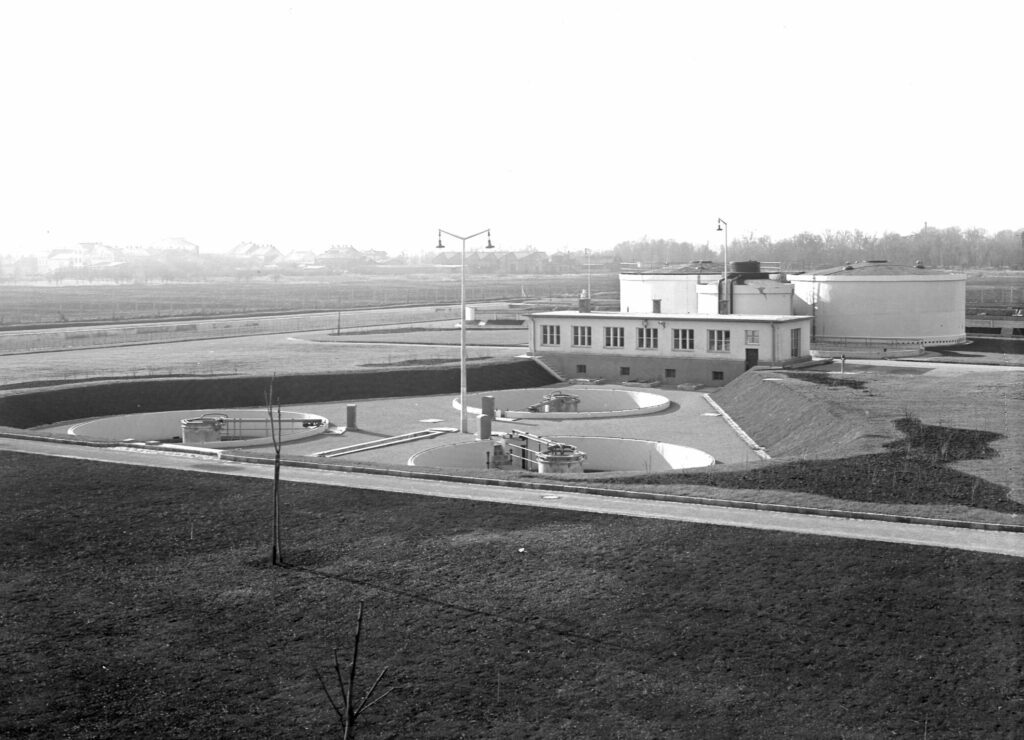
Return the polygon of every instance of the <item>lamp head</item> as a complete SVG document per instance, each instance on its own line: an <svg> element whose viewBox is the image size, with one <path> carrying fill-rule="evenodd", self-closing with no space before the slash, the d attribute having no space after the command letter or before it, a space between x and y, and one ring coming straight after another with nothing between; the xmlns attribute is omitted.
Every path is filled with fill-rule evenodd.
<svg viewBox="0 0 1024 740"><path fill-rule="evenodd" d="M723 229L720 221L717 227L717 231L721 232Z"/></svg>

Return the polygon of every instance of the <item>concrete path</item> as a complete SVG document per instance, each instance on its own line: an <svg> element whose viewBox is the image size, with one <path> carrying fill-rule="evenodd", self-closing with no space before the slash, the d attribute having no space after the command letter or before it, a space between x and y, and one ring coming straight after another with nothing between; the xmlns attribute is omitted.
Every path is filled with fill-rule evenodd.
<svg viewBox="0 0 1024 740"><path fill-rule="evenodd" d="M1003 532L751 510L662 501L657 501L423 479L302 468L282 467L282 478L288 481L510 504L771 530L807 534L949 548L1024 557L1024 533ZM92 447L0 437L0 449L33 454L266 479L274 475L270 465L230 463L204 456L158 451Z"/></svg>

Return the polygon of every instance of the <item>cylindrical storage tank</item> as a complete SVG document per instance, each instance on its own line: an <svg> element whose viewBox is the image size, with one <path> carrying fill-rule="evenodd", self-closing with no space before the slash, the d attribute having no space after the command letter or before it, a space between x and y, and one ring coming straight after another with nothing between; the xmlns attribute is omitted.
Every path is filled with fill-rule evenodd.
<svg viewBox="0 0 1024 740"><path fill-rule="evenodd" d="M870 261L806 274L790 275L788 279L794 286L794 313L814 316L814 342L821 344L842 342L853 343L865 342L880 346L939 346L963 343L965 339L966 274Z"/></svg>

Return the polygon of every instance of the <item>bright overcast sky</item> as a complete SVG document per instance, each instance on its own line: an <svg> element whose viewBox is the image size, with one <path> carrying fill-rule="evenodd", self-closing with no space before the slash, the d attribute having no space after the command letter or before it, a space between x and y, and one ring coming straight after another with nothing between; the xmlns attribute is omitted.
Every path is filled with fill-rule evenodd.
<svg viewBox="0 0 1024 740"><path fill-rule="evenodd" d="M204 2L12 2L0 4L0 254L80 243L143 244L171 236L186 237L206 251L223 251L244 240L273 243L283 250L328 248L332 243L410 253L432 248L439 228L465 235L490 227L497 247L601 250L645 236L717 244L716 218L728 220L731 235L785 237L804 231L859 229L871 234L916 232L924 224L995 230L1024 227L1024 46L1020 40L1024 8L1019 1L737 2L466 1Z"/></svg>

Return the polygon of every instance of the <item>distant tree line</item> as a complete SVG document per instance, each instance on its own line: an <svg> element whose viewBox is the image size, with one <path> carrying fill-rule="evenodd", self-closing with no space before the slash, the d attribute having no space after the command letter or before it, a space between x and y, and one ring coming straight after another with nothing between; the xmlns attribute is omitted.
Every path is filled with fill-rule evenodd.
<svg viewBox="0 0 1024 740"><path fill-rule="evenodd" d="M739 235L730 238L728 256L730 261L752 260L781 263L784 269L810 269L872 259L882 259L899 264L914 264L919 261L927 266L954 268L1009 267L1024 269L1024 234L1010 230L1003 230L991 235L982 229L938 228L925 226L919 232L909 235L889 233L880 236L869 236L858 230L817 234L806 232L777 241L770 238ZM676 264L699 260L721 260L721 242L711 246L661 239L645 240L624 242L614 246L613 253L619 262L651 264Z"/></svg>

